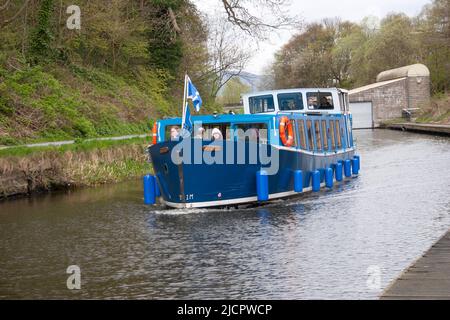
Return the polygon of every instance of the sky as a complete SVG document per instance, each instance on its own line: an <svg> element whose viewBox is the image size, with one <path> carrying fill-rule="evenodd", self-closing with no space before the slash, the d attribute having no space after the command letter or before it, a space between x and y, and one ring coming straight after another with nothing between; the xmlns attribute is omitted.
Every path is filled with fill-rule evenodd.
<svg viewBox="0 0 450 320"><path fill-rule="evenodd" d="M425 4L431 3L431 0L327 0L291 0L291 5L289 12L299 16L306 23L317 21L329 17L339 17L343 20L348 20L354 22L360 22L365 16L374 16L381 18L392 12L402 12L410 16L418 15ZM272 34L269 40L259 43L259 48L245 69L245 71L257 74L262 74L265 67L271 63L274 53L287 43L291 36L296 33L294 30L285 30ZM192 0L196 5L199 10L207 14L212 15L217 10L222 9L220 0Z"/></svg>

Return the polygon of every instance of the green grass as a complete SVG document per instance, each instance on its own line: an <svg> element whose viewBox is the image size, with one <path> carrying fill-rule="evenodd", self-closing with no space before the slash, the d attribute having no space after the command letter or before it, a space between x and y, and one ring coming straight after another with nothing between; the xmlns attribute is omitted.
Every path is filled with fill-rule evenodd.
<svg viewBox="0 0 450 320"><path fill-rule="evenodd" d="M104 149L113 147L126 145L133 144L149 144L151 140L150 136L145 138L135 138L123 140L104 140L100 141L96 140L92 141L85 141L83 140L77 141L73 144L58 146L32 147L13 147L5 149L0 149L0 157L25 157L32 154L49 152L50 151L55 151L61 153L69 151L78 152L85 152L96 149Z"/></svg>
<svg viewBox="0 0 450 320"><path fill-rule="evenodd" d="M151 165L144 161L138 161L134 159L128 159L123 161L106 164L100 164L95 170L91 171L89 175L86 175L85 181L85 185L90 186L112 182L116 182L123 181L136 178L137 177L141 177L151 171ZM105 178L107 172L110 176L114 177L113 180Z"/></svg>
<svg viewBox="0 0 450 320"><path fill-rule="evenodd" d="M416 122L421 123L431 123L446 124L450 124L450 93L446 94L442 93L434 96L431 100L430 105L423 107L420 114L416 120Z"/></svg>
<svg viewBox="0 0 450 320"><path fill-rule="evenodd" d="M167 99L168 93L164 77L144 69L135 71L132 76L112 74L105 70L83 67L75 65L65 66L54 63L50 65L29 67L25 63L20 68L10 69L0 55L0 145L16 145L48 141L55 141L135 134L149 131L154 120L170 113L170 103Z"/></svg>

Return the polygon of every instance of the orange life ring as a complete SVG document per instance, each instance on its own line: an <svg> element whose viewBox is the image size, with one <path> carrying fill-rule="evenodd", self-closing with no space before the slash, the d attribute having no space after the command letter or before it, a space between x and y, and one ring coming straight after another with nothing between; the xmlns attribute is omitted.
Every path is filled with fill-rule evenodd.
<svg viewBox="0 0 450 320"><path fill-rule="evenodd" d="M152 139L153 144L156 144L157 142L157 129L158 125L156 121L155 121L153 126L152 135L153 136Z"/></svg>
<svg viewBox="0 0 450 320"><path fill-rule="evenodd" d="M293 145L294 141L294 136L293 127L291 122L287 116L283 116L280 120L279 131L281 140L284 146L290 147ZM286 138L286 134L287 132L287 136Z"/></svg>

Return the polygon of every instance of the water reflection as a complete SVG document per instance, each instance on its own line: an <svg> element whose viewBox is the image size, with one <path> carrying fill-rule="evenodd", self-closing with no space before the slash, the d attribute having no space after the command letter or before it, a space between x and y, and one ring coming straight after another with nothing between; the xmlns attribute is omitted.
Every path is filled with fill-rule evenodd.
<svg viewBox="0 0 450 320"><path fill-rule="evenodd" d="M215 209L167 210L161 207L147 207L142 204L140 181L106 187L0 203L0 298L268 298L291 299L314 298L376 298L385 286L447 230L450 224L450 201L447 196L450 189L450 139L380 130L355 132L362 161L361 175L328 190L279 201L261 207L238 210ZM66 267L73 264L80 265L82 273L82 290L70 292L66 287ZM381 288L373 290L367 286L367 269L376 265L381 271Z"/></svg>

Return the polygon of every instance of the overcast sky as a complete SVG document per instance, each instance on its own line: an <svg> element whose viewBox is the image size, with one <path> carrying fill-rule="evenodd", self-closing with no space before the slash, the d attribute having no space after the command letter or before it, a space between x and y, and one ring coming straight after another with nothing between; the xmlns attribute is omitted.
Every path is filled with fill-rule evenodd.
<svg viewBox="0 0 450 320"><path fill-rule="evenodd" d="M418 15L425 4L431 3L431 0L329 0L291 0L292 5L289 11L300 16L306 23L320 20L327 17L338 17L355 22L360 22L364 17L372 15L381 18L387 14L393 12L402 12L410 16ZM258 74L262 74L264 67L270 63L274 54L280 47L286 43L295 31L282 31L277 34L272 35L271 39L260 44L259 49L247 67L246 71ZM193 0L198 9L208 14L213 14L216 9L221 9L221 0Z"/></svg>

